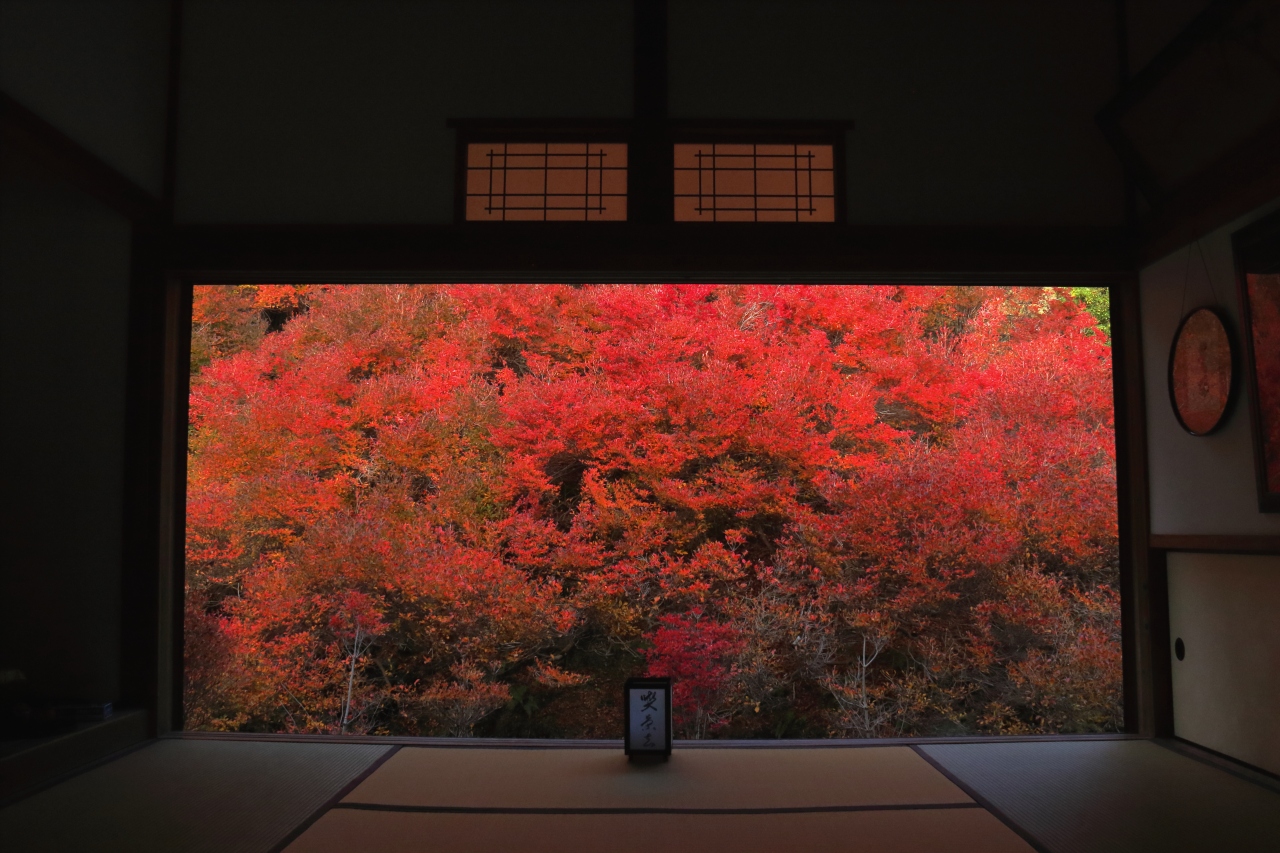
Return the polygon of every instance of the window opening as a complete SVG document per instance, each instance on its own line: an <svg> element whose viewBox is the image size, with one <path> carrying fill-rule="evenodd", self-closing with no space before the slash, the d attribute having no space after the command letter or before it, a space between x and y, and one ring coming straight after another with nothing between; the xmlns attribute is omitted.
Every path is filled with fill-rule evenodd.
<svg viewBox="0 0 1280 853"><path fill-rule="evenodd" d="M572 142L494 142L467 144L465 215L466 221L624 221L627 217L627 147L626 143Z"/></svg>
<svg viewBox="0 0 1280 853"><path fill-rule="evenodd" d="M188 728L254 732L617 738L623 729L622 686L630 676L671 676L677 738L766 738L1110 732L1122 728L1118 525L1107 288L757 284L260 285L194 287L186 496L185 709Z"/></svg>
<svg viewBox="0 0 1280 853"><path fill-rule="evenodd" d="M674 147L674 217L676 221L834 222L836 217L834 152L831 144L757 144L723 143L699 144L678 143Z"/></svg>

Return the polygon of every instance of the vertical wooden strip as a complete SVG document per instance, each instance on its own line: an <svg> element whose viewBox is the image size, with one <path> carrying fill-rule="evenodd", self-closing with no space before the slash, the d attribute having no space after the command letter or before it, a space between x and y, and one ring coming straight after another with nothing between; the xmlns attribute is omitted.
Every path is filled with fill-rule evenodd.
<svg viewBox="0 0 1280 853"><path fill-rule="evenodd" d="M1153 638L1151 577L1149 563L1149 488L1144 379L1142 361L1139 294L1136 276L1130 276L1111 286L1113 377L1114 386L1123 658L1125 731L1150 736L1156 732L1157 708Z"/></svg>
<svg viewBox="0 0 1280 853"><path fill-rule="evenodd" d="M668 109L668 12L666 0L633 0L633 106L634 124L628 161L628 219L640 222L659 223L672 221L671 200L674 185L672 149L667 127Z"/></svg>
<svg viewBox="0 0 1280 853"><path fill-rule="evenodd" d="M164 388L158 485L160 517L157 563L159 568L157 580L158 654L157 728L160 733L183 729L184 661L185 521L187 433L190 374L190 346L193 288L189 281L171 279L164 281Z"/></svg>

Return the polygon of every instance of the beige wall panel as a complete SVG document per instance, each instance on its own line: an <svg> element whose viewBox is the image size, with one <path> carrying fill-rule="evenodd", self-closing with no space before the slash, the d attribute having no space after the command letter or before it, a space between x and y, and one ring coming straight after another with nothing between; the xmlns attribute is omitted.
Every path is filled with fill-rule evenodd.
<svg viewBox="0 0 1280 853"><path fill-rule="evenodd" d="M1168 556L1171 644L1181 637L1185 645L1185 659L1172 658L1175 732L1178 736L1275 773L1280 773L1280 556L1211 555L1174 553Z"/></svg>

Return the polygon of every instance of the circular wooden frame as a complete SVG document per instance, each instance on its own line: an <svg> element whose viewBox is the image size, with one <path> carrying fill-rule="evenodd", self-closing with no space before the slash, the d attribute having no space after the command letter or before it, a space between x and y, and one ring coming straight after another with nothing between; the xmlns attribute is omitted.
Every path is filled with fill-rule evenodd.
<svg viewBox="0 0 1280 853"><path fill-rule="evenodd" d="M1239 367L1238 350L1226 318L1216 307L1201 307L1191 311L1183 317L1173 337L1169 356L1167 376L1170 403L1179 425L1192 436L1206 436L1218 430L1226 420L1234 401L1239 383ZM1192 346L1197 346L1200 356L1199 363L1189 362ZM1188 399L1190 387L1196 390L1198 399ZM1225 380L1221 373L1224 367L1227 373ZM1178 370L1181 356L1182 371Z"/></svg>

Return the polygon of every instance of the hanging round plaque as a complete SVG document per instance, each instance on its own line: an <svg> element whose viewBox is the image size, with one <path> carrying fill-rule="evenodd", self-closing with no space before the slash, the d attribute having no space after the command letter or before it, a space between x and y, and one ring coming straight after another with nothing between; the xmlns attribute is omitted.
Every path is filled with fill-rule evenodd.
<svg viewBox="0 0 1280 853"><path fill-rule="evenodd" d="M1184 317L1175 334L1170 354L1168 376L1170 398L1175 415L1181 426L1192 435L1203 436L1212 433L1221 426L1232 402L1236 385L1235 348L1223 316L1216 309L1204 307L1194 310Z"/></svg>

